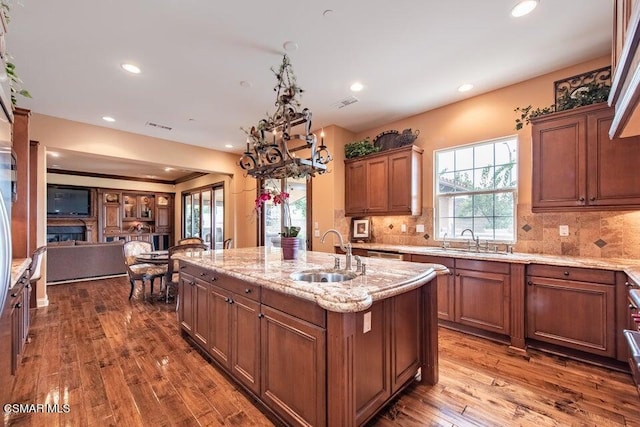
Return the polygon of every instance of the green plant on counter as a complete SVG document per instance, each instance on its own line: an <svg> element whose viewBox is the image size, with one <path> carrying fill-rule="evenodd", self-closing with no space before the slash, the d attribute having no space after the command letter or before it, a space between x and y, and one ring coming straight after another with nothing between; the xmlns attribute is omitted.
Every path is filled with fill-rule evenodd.
<svg viewBox="0 0 640 427"><path fill-rule="evenodd" d="M301 227L295 226L284 226L282 229L284 230L279 234L283 237L297 237L301 229Z"/></svg>
<svg viewBox="0 0 640 427"><path fill-rule="evenodd" d="M520 117L516 118L515 123L516 123L515 130L521 130L525 124L529 124L531 119L544 115L558 111L564 111L583 106L589 105L606 101L610 90L610 86L605 84L599 84L594 81L570 93L566 91L559 98L557 104L553 104L547 107L533 109L531 105L524 107L516 107L513 112L519 113Z"/></svg>
<svg viewBox="0 0 640 427"><path fill-rule="evenodd" d="M379 151L379 147L374 146L372 142L371 143L368 137L367 138L357 141L345 144L345 157L350 158L359 157L374 153Z"/></svg>

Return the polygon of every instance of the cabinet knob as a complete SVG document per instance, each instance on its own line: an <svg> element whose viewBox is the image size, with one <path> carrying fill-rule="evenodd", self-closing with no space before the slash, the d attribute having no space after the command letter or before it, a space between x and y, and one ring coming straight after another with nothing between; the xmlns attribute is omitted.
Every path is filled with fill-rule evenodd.
<svg viewBox="0 0 640 427"><path fill-rule="evenodd" d="M190 284L192 286L194 286L196 284L195 281L191 281Z"/></svg>
<svg viewBox="0 0 640 427"><path fill-rule="evenodd" d="M205 272L200 272L200 276L203 277L207 275L207 273Z"/></svg>
<svg viewBox="0 0 640 427"><path fill-rule="evenodd" d="M588 200L592 201L592 202L596 200L596 197L592 197Z"/></svg>
<svg viewBox="0 0 640 427"><path fill-rule="evenodd" d="M12 293L11 296L11 297L15 297L14 298L18 296L16 293Z"/></svg>
<svg viewBox="0 0 640 427"><path fill-rule="evenodd" d="M22 303L17 303L15 306L15 308L22 308Z"/></svg>
<svg viewBox="0 0 640 427"><path fill-rule="evenodd" d="M569 271L565 271L562 273L566 276L569 276L570 272L569 274Z"/></svg>
<svg viewBox="0 0 640 427"><path fill-rule="evenodd" d="M460 275L460 273L456 273L456 276L459 277Z"/></svg>
<svg viewBox="0 0 640 427"><path fill-rule="evenodd" d="M533 284L533 282L532 281L528 281L527 284L528 286L532 286Z"/></svg>
<svg viewBox="0 0 640 427"><path fill-rule="evenodd" d="M218 278L214 276L214 277L211 278L212 283L213 282L217 281Z"/></svg>
<svg viewBox="0 0 640 427"><path fill-rule="evenodd" d="M628 308L631 310L635 310L637 309L633 304L629 304Z"/></svg>
<svg viewBox="0 0 640 427"><path fill-rule="evenodd" d="M584 197L580 197L578 200L581 202L584 202L585 200L585 198Z"/></svg>
<svg viewBox="0 0 640 427"><path fill-rule="evenodd" d="M247 294L251 293L253 291L249 288L246 288L244 292Z"/></svg>
<svg viewBox="0 0 640 427"><path fill-rule="evenodd" d="M259 313L258 316L258 318L264 318L264 314L263 313Z"/></svg>
<svg viewBox="0 0 640 427"><path fill-rule="evenodd" d="M627 281L626 280L625 285L626 287L630 287L632 285Z"/></svg>

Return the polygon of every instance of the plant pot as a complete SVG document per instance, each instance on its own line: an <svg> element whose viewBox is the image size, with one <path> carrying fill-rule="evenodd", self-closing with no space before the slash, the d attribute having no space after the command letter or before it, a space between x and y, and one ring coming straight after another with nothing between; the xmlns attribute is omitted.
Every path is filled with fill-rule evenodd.
<svg viewBox="0 0 640 427"><path fill-rule="evenodd" d="M285 260L293 260L297 259L300 245L300 240L296 237L281 237L281 243L283 258Z"/></svg>

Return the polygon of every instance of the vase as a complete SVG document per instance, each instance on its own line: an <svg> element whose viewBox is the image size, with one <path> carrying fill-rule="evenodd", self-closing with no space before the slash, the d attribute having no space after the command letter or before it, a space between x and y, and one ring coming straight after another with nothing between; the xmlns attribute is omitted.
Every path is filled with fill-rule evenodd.
<svg viewBox="0 0 640 427"><path fill-rule="evenodd" d="M293 260L297 259L300 245L300 240L296 237L281 237L281 243L283 258L285 260Z"/></svg>

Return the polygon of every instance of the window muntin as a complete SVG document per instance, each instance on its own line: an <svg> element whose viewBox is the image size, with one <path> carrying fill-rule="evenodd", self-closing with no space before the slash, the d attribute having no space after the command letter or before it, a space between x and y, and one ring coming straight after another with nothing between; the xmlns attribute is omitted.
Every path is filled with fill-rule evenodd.
<svg viewBox="0 0 640 427"><path fill-rule="evenodd" d="M507 242L515 242L515 220L517 197L517 138L513 136L434 152L435 190L435 221L436 239L443 239L446 233L447 239L460 239L461 232L467 228L474 231L475 236L483 240ZM468 235L461 239L466 240Z"/></svg>
<svg viewBox="0 0 640 427"><path fill-rule="evenodd" d="M208 187L192 190L182 193L184 214L183 217L183 237L199 237L203 239L206 244L215 249L222 249L224 238L224 191L223 184L218 184Z"/></svg>

